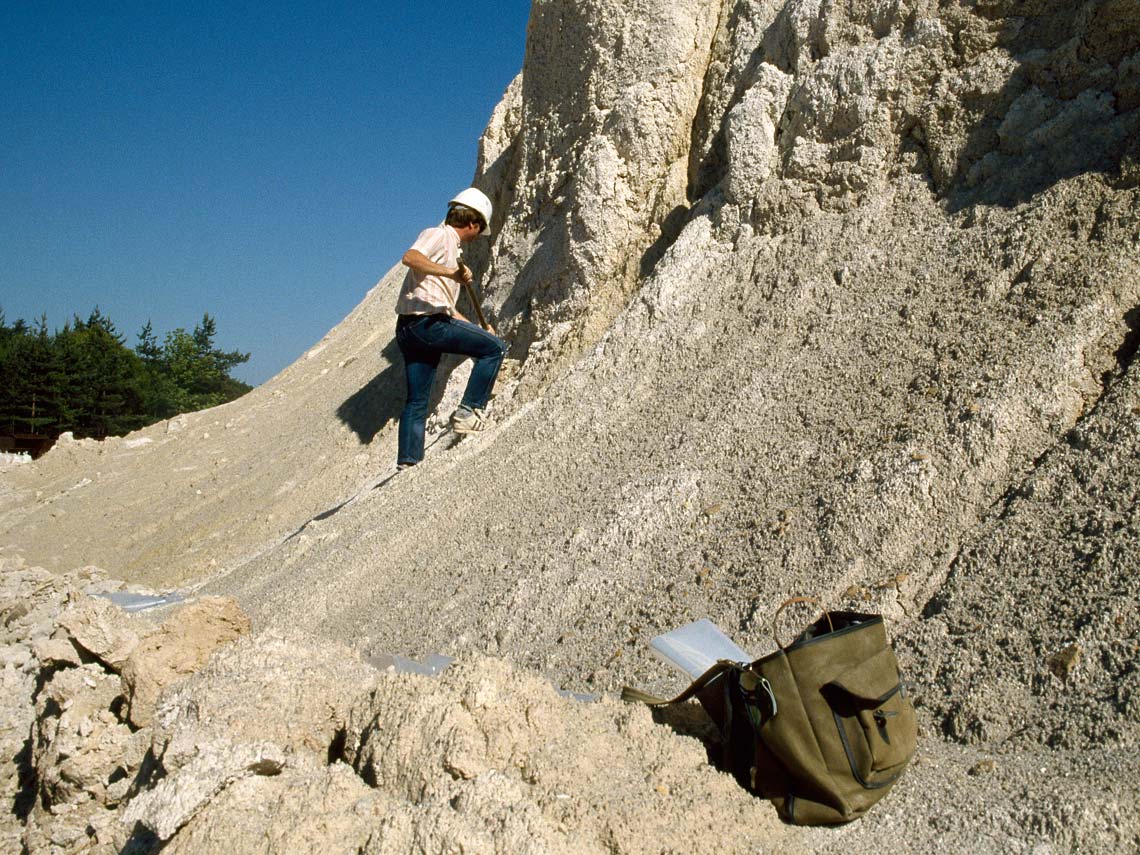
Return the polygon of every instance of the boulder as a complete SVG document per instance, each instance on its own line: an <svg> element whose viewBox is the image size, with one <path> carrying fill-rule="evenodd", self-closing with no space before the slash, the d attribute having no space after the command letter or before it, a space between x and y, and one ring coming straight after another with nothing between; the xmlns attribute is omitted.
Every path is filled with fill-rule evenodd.
<svg viewBox="0 0 1140 855"><path fill-rule="evenodd" d="M276 635L248 636L216 654L202 670L165 694L154 712L152 751L163 777L155 787L133 798L122 819L127 829L139 823L162 841L170 838L221 793L236 783L255 776L277 776L287 772L307 775L335 760L343 750L344 731L353 703L374 685L378 673L345 647L332 646L317 647Z"/></svg>
<svg viewBox="0 0 1140 855"><path fill-rule="evenodd" d="M224 739L197 744L196 752L175 775L161 779L155 786L131 800L120 818L123 825L131 829L140 824L161 840L168 840L209 801L236 781L249 776L276 776L284 770L289 759L281 747L270 742L233 744Z"/></svg>
<svg viewBox="0 0 1140 855"><path fill-rule="evenodd" d="M36 687L34 676L11 668L2 668L0 672L0 696L4 699L0 706L0 799L5 804L14 808L24 804L27 799L22 789L24 765L21 758L34 724L33 698ZM17 823L5 821L0 814L0 852L16 852L20 850L20 828Z"/></svg>
<svg viewBox="0 0 1140 855"><path fill-rule="evenodd" d="M192 674L202 667L216 650L250 631L250 621L233 599L208 596L179 609L154 633L138 644L121 668L123 693L127 699L129 721L138 728L150 723L158 696L164 688Z"/></svg>
<svg viewBox="0 0 1140 855"><path fill-rule="evenodd" d="M41 638L33 642L31 651L41 668L77 667L82 663L81 654L74 644L66 638Z"/></svg>
<svg viewBox="0 0 1140 855"><path fill-rule="evenodd" d="M163 850L164 855L222 855L260 851L346 855L368 851L370 842L383 840L394 843L392 831L408 826L396 805L361 781L348 766L338 763L324 769L290 769L276 776L252 775L233 782L187 824ZM398 835L398 842L413 843L406 835ZM410 845L403 852L413 851Z"/></svg>
<svg viewBox="0 0 1140 855"><path fill-rule="evenodd" d="M378 672L361 661L353 650L339 645L321 645L269 633L246 637L216 654L204 669L166 694L157 708L153 724L154 752L169 774L196 755L198 743L223 739L235 744L273 742L292 755L310 754L325 763L341 736L354 702L374 685Z"/></svg>
<svg viewBox="0 0 1140 855"><path fill-rule="evenodd" d="M103 802L107 788L118 773L123 774L124 759L132 739L131 730L119 721L112 709L120 695L120 683L118 677L103 670L99 665L93 663L60 671L52 675L36 699L37 722L34 733L32 760L37 773L39 796L47 807L90 800Z"/></svg>
<svg viewBox="0 0 1140 855"><path fill-rule="evenodd" d="M58 616L58 625L65 629L71 642L78 648L82 649L114 671L119 672L130 654L139 643L139 633L129 616L119 608L107 600L73 592L69 598L68 607Z"/></svg>
<svg viewBox="0 0 1140 855"><path fill-rule="evenodd" d="M780 827L774 813L708 764L702 743L654 725L649 709L606 699L592 704L561 697L547 681L498 659L460 660L437 678L390 673L354 707L346 738L346 757L365 780L404 808L407 829L394 829L391 841L380 836L366 852L395 853L422 846L425 851L473 851L493 853L740 852ZM707 833L712 814L719 832Z"/></svg>

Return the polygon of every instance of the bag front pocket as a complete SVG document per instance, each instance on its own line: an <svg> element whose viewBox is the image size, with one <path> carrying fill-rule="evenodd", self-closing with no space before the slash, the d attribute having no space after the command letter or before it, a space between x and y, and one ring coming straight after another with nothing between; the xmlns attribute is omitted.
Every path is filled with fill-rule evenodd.
<svg viewBox="0 0 1140 855"><path fill-rule="evenodd" d="M913 709L902 685L895 657L891 650L884 649L857 666L843 673L821 688L831 708L853 776L865 788L875 788L889 785L898 777L914 753L916 737L916 723Z"/></svg>

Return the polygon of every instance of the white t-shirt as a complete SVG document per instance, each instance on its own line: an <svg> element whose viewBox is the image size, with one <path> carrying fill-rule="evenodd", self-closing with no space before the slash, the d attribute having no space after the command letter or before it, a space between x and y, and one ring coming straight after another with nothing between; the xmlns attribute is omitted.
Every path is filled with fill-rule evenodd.
<svg viewBox="0 0 1140 855"><path fill-rule="evenodd" d="M409 268L406 275L397 301L396 310L398 314L421 315L443 313L454 315L461 285L458 281L440 276L420 274ZM410 248L418 251L435 263L451 268L457 267L459 261L461 242L455 230L446 224L425 229Z"/></svg>

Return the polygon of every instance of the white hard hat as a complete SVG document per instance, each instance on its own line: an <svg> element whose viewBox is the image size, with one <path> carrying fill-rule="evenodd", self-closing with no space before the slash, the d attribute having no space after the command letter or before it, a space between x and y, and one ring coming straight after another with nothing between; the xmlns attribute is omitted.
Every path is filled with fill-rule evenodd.
<svg viewBox="0 0 1140 855"><path fill-rule="evenodd" d="M472 187L462 191L450 201L448 205L463 205L476 211L483 216L486 226L481 234L489 234L492 211L492 204L488 197L481 191Z"/></svg>

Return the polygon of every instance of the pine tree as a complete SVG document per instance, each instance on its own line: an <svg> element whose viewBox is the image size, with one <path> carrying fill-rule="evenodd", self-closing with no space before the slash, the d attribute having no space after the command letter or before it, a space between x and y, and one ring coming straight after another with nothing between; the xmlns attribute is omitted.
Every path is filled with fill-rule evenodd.
<svg viewBox="0 0 1140 855"><path fill-rule="evenodd" d="M228 375L231 368L248 360L249 354L219 351L214 345L216 321L207 313L191 335L181 328L169 333L160 347L150 321L141 329L135 350L129 349L111 319L96 306L85 320L77 315L61 329L49 335L46 316L41 316L32 328L20 319L10 326L0 310L0 375L6 379L0 386L0 433L54 436L69 430L80 436L102 437L120 434L180 413L220 404L240 396L251 388Z"/></svg>
<svg viewBox="0 0 1140 855"><path fill-rule="evenodd" d="M125 347L123 338L117 331L113 322L96 309L85 323L77 318L71 338L69 358L73 360L73 366L68 372L71 379L70 399L73 409L69 421L75 431L85 436L101 437L125 433L145 423L143 411L143 367L140 358Z"/></svg>
<svg viewBox="0 0 1140 855"><path fill-rule="evenodd" d="M14 383L15 379L14 366L12 362L13 342L18 336L14 328L8 326L4 312L0 308L0 378L4 378L0 384L0 433L6 432L10 433L15 432L10 422L15 402L14 391Z"/></svg>
<svg viewBox="0 0 1140 855"><path fill-rule="evenodd" d="M178 415L177 390L169 375L164 360L164 351L153 331L152 323L149 319L138 335L135 351L142 363L141 388L142 400L139 408L149 423Z"/></svg>
<svg viewBox="0 0 1140 855"><path fill-rule="evenodd" d="M51 341L47 331L46 315L43 315L32 330L21 322L16 323L22 333L11 341L9 369L11 381L13 404L7 416L11 433L44 435L58 422L54 396L52 392L52 374L54 366Z"/></svg>
<svg viewBox="0 0 1140 855"><path fill-rule="evenodd" d="M145 364L150 365L156 364L161 360L162 350L153 332L151 320L149 319L138 335L138 343L135 347L135 351Z"/></svg>

